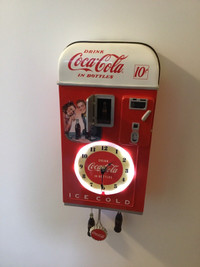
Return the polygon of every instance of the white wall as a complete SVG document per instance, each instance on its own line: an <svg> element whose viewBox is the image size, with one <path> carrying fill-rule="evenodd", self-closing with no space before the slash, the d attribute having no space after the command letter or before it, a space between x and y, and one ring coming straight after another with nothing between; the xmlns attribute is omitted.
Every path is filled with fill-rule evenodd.
<svg viewBox="0 0 200 267"><path fill-rule="evenodd" d="M200 90L199 86L200 54L200 37L199 33L200 17L200 2L196 0L171 0L167 1L161 0L100 0L62 0L53 1L43 0L23 0L19 1L1 0L0 17L0 119L1 161L0 175L0 267L92 267L109 266L122 267L177 267L200 266L200 211L199 207L200 199L199 189L200 185L199 157L200 151ZM154 47L160 57L161 65L161 78L155 119L149 170L145 210L143 215L124 214L123 232L119 234L114 233L113 228L114 213L110 211L103 211L102 221L110 233L104 242L96 242L86 236L89 209L66 207L62 204L61 157L58 89L56 84L58 77L57 61L60 54L67 44L79 40L111 40L144 42Z"/></svg>

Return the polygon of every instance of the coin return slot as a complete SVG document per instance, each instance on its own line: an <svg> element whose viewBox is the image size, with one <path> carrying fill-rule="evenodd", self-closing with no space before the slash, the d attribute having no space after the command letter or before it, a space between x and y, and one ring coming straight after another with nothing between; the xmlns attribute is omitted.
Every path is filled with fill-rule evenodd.
<svg viewBox="0 0 200 267"><path fill-rule="evenodd" d="M135 131L131 133L131 142L133 143L137 143L139 139L139 132L137 131Z"/></svg>

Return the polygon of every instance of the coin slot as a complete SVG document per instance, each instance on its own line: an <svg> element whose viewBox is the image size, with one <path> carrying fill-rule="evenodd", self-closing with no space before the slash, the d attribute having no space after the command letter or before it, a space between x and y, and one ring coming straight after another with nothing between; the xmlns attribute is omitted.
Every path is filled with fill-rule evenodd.
<svg viewBox="0 0 200 267"><path fill-rule="evenodd" d="M139 132L137 131L135 131L131 133L131 142L133 143L137 143L139 139Z"/></svg>
<svg viewBox="0 0 200 267"><path fill-rule="evenodd" d="M132 129L135 130L139 130L139 128L140 124L135 122L133 122L132 125Z"/></svg>

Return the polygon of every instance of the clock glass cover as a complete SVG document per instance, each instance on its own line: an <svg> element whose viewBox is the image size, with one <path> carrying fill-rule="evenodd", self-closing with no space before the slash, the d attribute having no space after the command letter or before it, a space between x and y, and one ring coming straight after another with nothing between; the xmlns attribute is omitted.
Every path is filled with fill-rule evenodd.
<svg viewBox="0 0 200 267"><path fill-rule="evenodd" d="M129 186L133 179L135 175L135 170L133 161L129 153L123 148L113 143L104 141L100 141L85 145L80 149L76 156L74 164L74 170L77 177L82 186L88 190L97 194L102 194L109 195L118 193L124 190Z"/></svg>

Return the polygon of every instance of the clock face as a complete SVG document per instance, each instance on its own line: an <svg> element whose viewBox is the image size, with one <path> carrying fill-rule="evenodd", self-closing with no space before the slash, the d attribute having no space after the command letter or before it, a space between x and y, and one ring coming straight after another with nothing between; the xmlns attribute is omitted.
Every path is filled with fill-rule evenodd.
<svg viewBox="0 0 200 267"><path fill-rule="evenodd" d="M130 155L126 150L119 146L113 143L104 141L99 141L86 145L80 149L75 158L74 167L75 173L80 183L88 190L97 194L102 194L109 195L118 193L124 190L129 186L133 179L135 174L135 170L134 165L132 159Z"/></svg>

